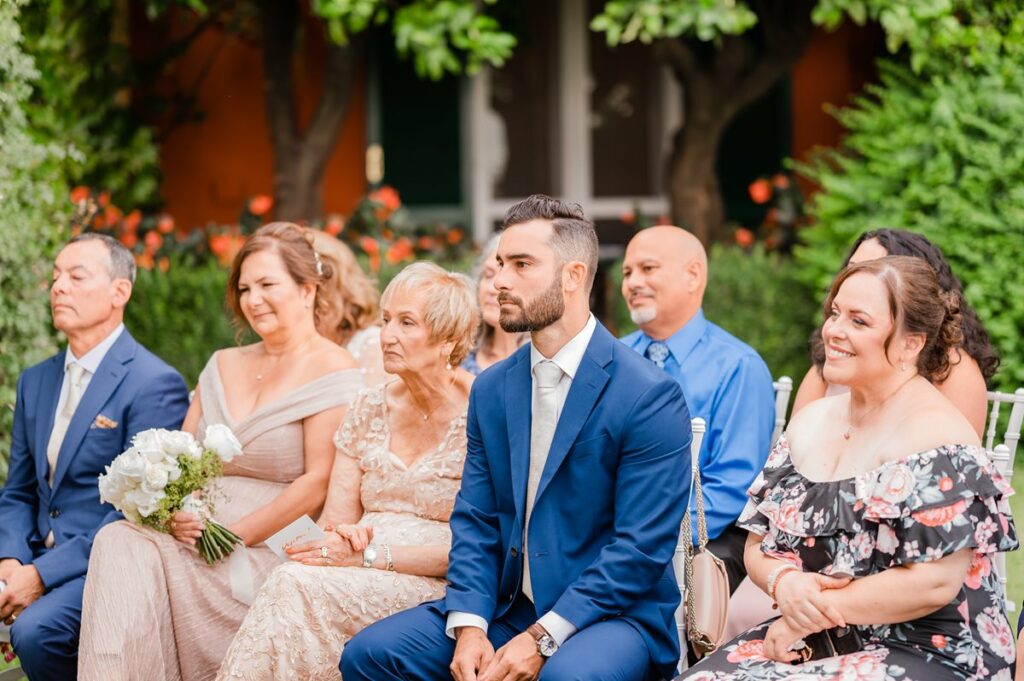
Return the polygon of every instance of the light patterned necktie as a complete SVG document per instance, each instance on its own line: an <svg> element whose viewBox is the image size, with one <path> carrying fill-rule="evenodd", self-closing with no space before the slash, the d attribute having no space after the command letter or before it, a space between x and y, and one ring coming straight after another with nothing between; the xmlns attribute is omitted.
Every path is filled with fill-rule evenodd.
<svg viewBox="0 0 1024 681"><path fill-rule="evenodd" d="M49 481L52 486L57 465L58 456L71 420L77 408L82 396L82 382L85 372L84 367L77 363L72 363L67 366L68 380L68 391L66 400L62 409L56 414L47 449L47 457L49 464Z"/></svg>
<svg viewBox="0 0 1024 681"><path fill-rule="evenodd" d="M542 360L533 368L536 397L536 402L532 413L530 459L525 514L525 528L529 527L530 519L537 491L557 425L558 399L558 385L564 373L558 365L548 360ZM529 550L527 544L528 532L524 530L523 558L524 562L522 591L533 602L533 596L529 565Z"/></svg>
<svg viewBox="0 0 1024 681"><path fill-rule="evenodd" d="M668 346L664 342L655 340L651 342L646 351L646 356L659 368L664 369L666 361L670 353Z"/></svg>

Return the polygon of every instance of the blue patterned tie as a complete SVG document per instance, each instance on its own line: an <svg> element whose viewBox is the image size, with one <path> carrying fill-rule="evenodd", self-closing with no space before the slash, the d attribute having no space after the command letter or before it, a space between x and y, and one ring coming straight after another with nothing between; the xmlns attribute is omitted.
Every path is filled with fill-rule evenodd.
<svg viewBox="0 0 1024 681"><path fill-rule="evenodd" d="M663 341L652 341L646 351L646 357L652 361L659 368L664 369L666 360L671 352L668 347Z"/></svg>

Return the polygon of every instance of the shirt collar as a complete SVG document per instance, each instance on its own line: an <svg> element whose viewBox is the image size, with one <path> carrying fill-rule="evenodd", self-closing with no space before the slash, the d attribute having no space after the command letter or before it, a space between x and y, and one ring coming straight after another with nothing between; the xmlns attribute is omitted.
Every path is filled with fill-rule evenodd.
<svg viewBox="0 0 1024 681"><path fill-rule="evenodd" d="M65 353L64 366L65 372L71 363L77 363L92 375L96 373L100 364L107 353L125 329L123 323L117 326L109 335L89 351L80 359L75 357L69 345Z"/></svg>
<svg viewBox="0 0 1024 681"><path fill-rule="evenodd" d="M707 328L707 322L700 307L693 317L680 329L663 341L668 347L677 362L682 363L702 338ZM647 348L654 340L644 332L642 336L642 341L636 348L640 354L644 354Z"/></svg>
<svg viewBox="0 0 1024 681"><path fill-rule="evenodd" d="M550 360L556 364L566 374L573 380L596 328L596 320L592 313L581 331L564 345ZM546 359L531 342L531 370L540 362Z"/></svg>

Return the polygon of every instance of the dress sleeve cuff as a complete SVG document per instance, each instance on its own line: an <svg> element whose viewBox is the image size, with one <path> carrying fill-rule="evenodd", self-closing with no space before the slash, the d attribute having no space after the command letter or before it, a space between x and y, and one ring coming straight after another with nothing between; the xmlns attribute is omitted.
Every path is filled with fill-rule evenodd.
<svg viewBox="0 0 1024 681"><path fill-rule="evenodd" d="M559 647L563 645L565 641L577 632L577 628L570 622L553 611L550 611L538 620L539 624L549 633Z"/></svg>
<svg viewBox="0 0 1024 681"><path fill-rule="evenodd" d="M480 616L469 613L456 611L452 611L448 613L446 628L446 633L448 637L455 639L455 630L462 627L476 627L482 629L485 634L488 632L488 624L486 620Z"/></svg>

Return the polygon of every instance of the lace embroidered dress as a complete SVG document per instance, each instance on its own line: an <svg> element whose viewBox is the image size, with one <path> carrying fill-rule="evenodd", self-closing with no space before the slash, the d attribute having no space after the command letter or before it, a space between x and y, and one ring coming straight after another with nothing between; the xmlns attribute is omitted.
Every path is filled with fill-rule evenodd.
<svg viewBox="0 0 1024 681"><path fill-rule="evenodd" d="M694 681L772 680L785 678L895 681L990 678L1011 681L1016 644L1005 613L1002 591L991 562L994 553L1016 549L1018 543L1007 500L1013 491L981 447L947 445L895 460L853 478L824 482L811 481L799 473L790 460L788 443L783 436L777 443L765 467L748 492L750 499L737 524L764 537L761 547L764 554L787 561L806 571L864 577L897 566L936 560L968 547L975 553L960 593L947 605L924 617L897 624L857 627L866 646L859 652L796 665L768 660L761 654L769 621L737 637L679 678Z"/></svg>
<svg viewBox="0 0 1024 681"><path fill-rule="evenodd" d="M363 628L394 613L443 596L446 580L361 567L308 566L297 563L286 563L276 568L261 588L221 667L218 679L340 679L338 664L344 644ZM408 468L389 448L388 414L382 385L362 392L335 437L339 455L357 458L362 472L360 495L364 514L358 524L374 527L374 543L395 546L450 545L451 534L448 522L461 479L466 450L466 415L455 417L439 444L426 450Z"/></svg>
<svg viewBox="0 0 1024 681"><path fill-rule="evenodd" d="M166 534L121 521L109 524L98 533L92 549L84 594L79 659L79 679L90 681L157 679L163 681L212 679L249 606L233 597L229 560L208 567L195 551ZM203 414L196 432L203 433L209 423L226 423L243 445L243 454L225 465L223 478L217 484L224 497L217 505L216 518L228 525L272 501L304 472L302 420L322 411L352 402L362 387L361 373L355 369L333 372L308 383L259 408L244 419L235 420L229 412L214 353L199 378ZM280 561L264 544L247 548L253 594Z"/></svg>

